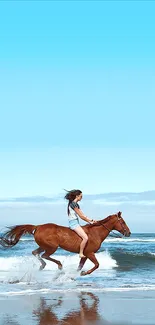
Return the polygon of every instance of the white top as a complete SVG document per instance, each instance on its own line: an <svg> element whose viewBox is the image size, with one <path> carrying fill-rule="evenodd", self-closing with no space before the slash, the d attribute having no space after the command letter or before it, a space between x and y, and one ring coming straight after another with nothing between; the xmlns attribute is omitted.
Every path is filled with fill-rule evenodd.
<svg viewBox="0 0 155 325"><path fill-rule="evenodd" d="M78 214L75 212L74 208L80 208L78 204L76 202L72 201L69 205L69 212L68 219L69 221L74 220L78 220Z"/></svg>

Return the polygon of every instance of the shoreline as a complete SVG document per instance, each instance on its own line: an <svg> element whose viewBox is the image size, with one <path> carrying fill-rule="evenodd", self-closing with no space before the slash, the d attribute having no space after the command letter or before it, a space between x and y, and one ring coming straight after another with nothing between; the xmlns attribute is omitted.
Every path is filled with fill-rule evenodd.
<svg viewBox="0 0 155 325"><path fill-rule="evenodd" d="M111 294L115 295L116 294L120 295L127 294L129 295L133 293L134 294L136 293L140 295L145 292L146 293L152 293L153 296L155 296L155 285L146 286L140 287L142 286L132 287L103 287L101 288L93 287L90 285L85 285L77 287L71 288L66 289L68 288L61 289L57 288L51 289L52 288L46 289L48 288L36 289L25 289L18 291L5 291L0 292L0 300L2 299L14 297L25 296L45 295L45 294L50 296L51 295L59 293L62 294L77 294L83 292L89 292L99 294ZM12 285L16 284L16 282L13 282Z"/></svg>

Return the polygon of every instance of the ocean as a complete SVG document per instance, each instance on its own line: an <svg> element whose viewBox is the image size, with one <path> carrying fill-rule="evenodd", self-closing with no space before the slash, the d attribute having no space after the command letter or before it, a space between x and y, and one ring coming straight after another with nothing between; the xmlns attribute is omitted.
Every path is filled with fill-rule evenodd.
<svg viewBox="0 0 155 325"><path fill-rule="evenodd" d="M40 263L31 253L37 246L32 236L23 236L18 244L12 248L6 248L0 247L0 325L25 325L29 324L34 325L76 325L143 325L155 325L155 271L155 233L135 233L129 238L113 238L109 236L103 243L96 256L100 264L99 268L91 274L86 276L81 276L77 269L79 258L78 254L69 253L59 248L53 256L62 262L63 266L63 270L58 270L57 265L49 261L43 271L39 271ZM86 270L92 267L92 263L88 260L83 269Z"/></svg>
<svg viewBox="0 0 155 325"><path fill-rule="evenodd" d="M86 288L92 291L114 291L155 290L155 233L135 233L129 238L116 238L108 237L102 244L101 249L95 254L98 260L100 265L98 269L89 275L82 277L77 270L79 259L78 254L70 253L59 248L53 256L62 262L63 266L63 270L58 270L57 265L49 261L46 261L47 265L43 271L39 271L40 262L30 253L38 247L32 236L23 236L18 244L12 248L6 248L0 247L0 296L19 295L54 292L65 291L79 291ZM88 260L82 270L86 270L92 267L92 263Z"/></svg>

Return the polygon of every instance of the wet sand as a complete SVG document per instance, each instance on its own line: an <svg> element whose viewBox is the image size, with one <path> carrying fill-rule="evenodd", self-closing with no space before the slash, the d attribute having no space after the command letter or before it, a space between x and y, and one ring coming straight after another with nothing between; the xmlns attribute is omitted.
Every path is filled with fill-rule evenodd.
<svg viewBox="0 0 155 325"><path fill-rule="evenodd" d="M155 325L155 291L125 291L121 292L113 291L115 292L101 291L67 291L65 292L60 290L46 294L44 293L40 293L28 295L24 295L0 296L0 325L59 325L122 325L140 324Z"/></svg>

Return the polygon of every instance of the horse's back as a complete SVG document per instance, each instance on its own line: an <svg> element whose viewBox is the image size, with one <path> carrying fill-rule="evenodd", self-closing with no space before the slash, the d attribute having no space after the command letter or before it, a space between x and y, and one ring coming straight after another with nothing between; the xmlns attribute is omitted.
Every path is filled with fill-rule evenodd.
<svg viewBox="0 0 155 325"><path fill-rule="evenodd" d="M52 230L57 228L58 229L67 230L71 228L57 224L53 223L47 223L45 224L38 225L36 230L46 230L47 229Z"/></svg>
<svg viewBox="0 0 155 325"><path fill-rule="evenodd" d="M48 224L44 224L38 225L35 231L35 235L34 233L35 238L42 237L42 236L47 238L49 236L55 236L59 237L64 235L62 234L67 234L73 231L68 227L63 226L53 223L46 223Z"/></svg>

